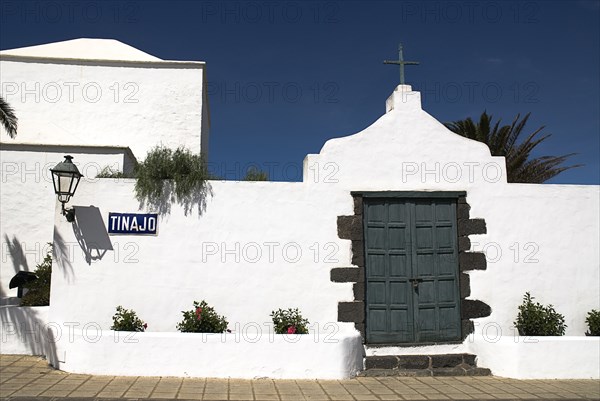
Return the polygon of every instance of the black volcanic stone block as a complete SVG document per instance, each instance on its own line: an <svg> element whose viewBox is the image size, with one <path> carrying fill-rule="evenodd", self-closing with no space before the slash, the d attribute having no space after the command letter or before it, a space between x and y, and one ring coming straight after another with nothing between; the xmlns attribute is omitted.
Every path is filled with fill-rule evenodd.
<svg viewBox="0 0 600 401"><path fill-rule="evenodd" d="M425 369L429 368L429 357L425 355L403 355L398 357L399 362L398 364L399 368L404 369Z"/></svg>
<svg viewBox="0 0 600 401"><path fill-rule="evenodd" d="M340 239L361 240L363 235L362 228L362 221L361 216L351 215L353 216L338 216L337 222L338 226L338 236Z"/></svg>
<svg viewBox="0 0 600 401"><path fill-rule="evenodd" d="M432 364L432 368L453 368L458 366L463 363L463 356L459 354L454 355L431 355Z"/></svg>
<svg viewBox="0 0 600 401"><path fill-rule="evenodd" d="M364 322L364 302L339 302L338 305L338 321L343 322L351 322L360 323Z"/></svg>
<svg viewBox="0 0 600 401"><path fill-rule="evenodd" d="M396 356L370 356L366 358L365 365L366 369L394 369L398 367L398 360Z"/></svg>
<svg viewBox="0 0 600 401"><path fill-rule="evenodd" d="M460 220L458 223L458 236L474 235L479 234L487 234L486 224L484 219L470 219L468 220Z"/></svg>
<svg viewBox="0 0 600 401"><path fill-rule="evenodd" d="M491 314L491 310L490 306L481 301L477 300L471 300L463 299L461 302L461 311L463 319L468 319L486 317Z"/></svg>
<svg viewBox="0 0 600 401"><path fill-rule="evenodd" d="M357 268L333 268L330 274L330 278L332 282L356 282L360 281L361 273L361 269Z"/></svg>
<svg viewBox="0 0 600 401"><path fill-rule="evenodd" d="M486 258L484 253L479 252L459 252L459 266L461 271L476 270L485 270L487 266Z"/></svg>

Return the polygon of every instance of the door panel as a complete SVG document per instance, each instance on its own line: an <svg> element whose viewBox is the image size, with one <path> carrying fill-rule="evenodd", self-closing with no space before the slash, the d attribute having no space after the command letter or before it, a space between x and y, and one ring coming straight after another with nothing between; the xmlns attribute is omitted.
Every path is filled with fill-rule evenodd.
<svg viewBox="0 0 600 401"><path fill-rule="evenodd" d="M412 327L412 321L414 313L409 279L412 271L411 266L412 262L409 205L399 202L389 202L385 200L372 200L364 211L365 221L365 247L368 251L366 255L367 271L367 324L369 328L368 341L377 342L409 342L414 341L414 332L406 327ZM373 295L374 290L379 293Z"/></svg>
<svg viewBox="0 0 600 401"><path fill-rule="evenodd" d="M367 279L367 300L366 310L367 318L367 341L374 343L399 342L427 342L456 340L460 338L460 323L456 229L456 200L448 199L365 199L364 224Z"/></svg>

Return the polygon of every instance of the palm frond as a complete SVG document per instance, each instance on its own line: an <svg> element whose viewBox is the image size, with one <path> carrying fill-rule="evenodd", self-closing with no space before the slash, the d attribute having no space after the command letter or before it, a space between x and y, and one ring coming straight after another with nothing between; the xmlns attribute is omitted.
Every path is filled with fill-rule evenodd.
<svg viewBox="0 0 600 401"><path fill-rule="evenodd" d="M18 120L11 106L0 96L0 122L10 137L13 138L17 135L17 130Z"/></svg>
<svg viewBox="0 0 600 401"><path fill-rule="evenodd" d="M581 166L581 164L566 166L562 165L575 154L574 153L558 156L544 156L533 158L532 153L537 146L551 136L551 134L540 135L545 126L541 127L531 133L523 140L519 141L531 113L526 114L522 119L519 113L510 125L502 126L499 119L492 127L493 116L484 111L480 117L479 123L475 124L471 118L444 124L447 128L459 135L485 143L490 149L491 155L505 157L508 182L531 183L542 183L554 177L564 171Z"/></svg>

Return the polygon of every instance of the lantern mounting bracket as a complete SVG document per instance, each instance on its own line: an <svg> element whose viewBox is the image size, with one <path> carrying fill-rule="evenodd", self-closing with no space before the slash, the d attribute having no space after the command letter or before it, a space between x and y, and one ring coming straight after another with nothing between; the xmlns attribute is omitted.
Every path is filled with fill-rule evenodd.
<svg viewBox="0 0 600 401"><path fill-rule="evenodd" d="M69 222L73 222L75 219L75 210L73 207L68 209L65 208L65 204L63 203L61 203L62 207L62 215L64 215L65 216L67 221Z"/></svg>

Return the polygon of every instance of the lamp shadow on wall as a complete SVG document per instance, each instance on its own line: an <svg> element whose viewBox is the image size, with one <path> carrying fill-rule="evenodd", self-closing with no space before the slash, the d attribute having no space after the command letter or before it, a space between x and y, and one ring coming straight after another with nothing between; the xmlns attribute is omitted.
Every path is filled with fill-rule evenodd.
<svg viewBox="0 0 600 401"><path fill-rule="evenodd" d="M154 194L150 194L142 198L138 197L139 205L139 209L144 209L155 212L162 216L171 214L172 205L176 204L182 207L186 217L196 211L199 217L206 211L207 205L207 198L213 196L213 192L211 184L206 180L202 185L186 194L177 193L175 186L172 182L163 179L162 186L162 190L159 195Z"/></svg>
<svg viewBox="0 0 600 401"><path fill-rule="evenodd" d="M112 244L105 225L99 208L92 206L74 206L75 210L75 220L72 225L74 233L79 245L85 254L86 263L90 265L92 261L101 260L107 252L113 250Z"/></svg>

